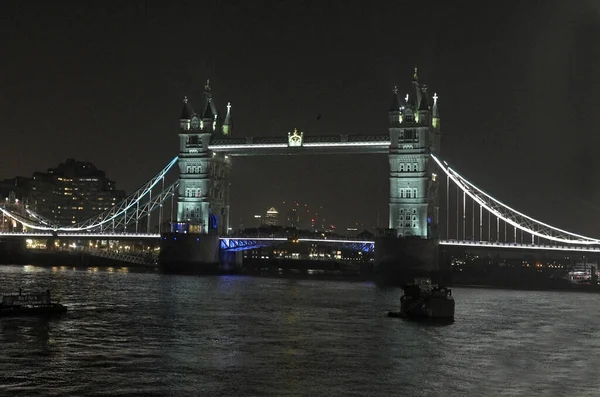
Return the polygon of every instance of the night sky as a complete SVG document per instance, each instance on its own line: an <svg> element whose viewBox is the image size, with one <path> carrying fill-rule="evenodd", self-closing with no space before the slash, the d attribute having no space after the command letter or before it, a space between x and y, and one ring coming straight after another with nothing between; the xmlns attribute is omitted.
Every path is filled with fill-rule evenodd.
<svg viewBox="0 0 600 397"><path fill-rule="evenodd" d="M233 136L280 136L296 127L308 134L387 134L387 113L394 84L403 93L409 90L413 68L417 64L422 82L439 95L443 135L442 157L469 179L508 204L542 220L581 233L600 235L599 149L600 145L600 7L591 1L422 2L312 1L213 1L167 2L158 7L142 1L114 2L3 1L0 16L0 128L1 134L0 179L42 171L70 157L95 163L128 192L145 182L178 153L178 119L184 94L199 111L205 79L211 79L215 101L222 113L230 100L235 124ZM232 175L232 215L234 224L273 205L283 211L282 201L299 200L322 210L340 228L357 221L374 227L379 212L380 226L387 226L388 184L388 160L386 155L334 155L236 158Z"/></svg>

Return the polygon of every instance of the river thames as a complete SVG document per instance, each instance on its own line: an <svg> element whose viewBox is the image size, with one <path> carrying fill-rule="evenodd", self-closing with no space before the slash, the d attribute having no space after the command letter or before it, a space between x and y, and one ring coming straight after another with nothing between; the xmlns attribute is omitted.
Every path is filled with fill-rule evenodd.
<svg viewBox="0 0 600 397"><path fill-rule="evenodd" d="M48 320L31 318L1 318L0 395L21 396L394 396L597 396L600 389L600 295L568 292L545 292L452 288L456 301L456 322L445 326L424 325L386 317L387 311L398 309L401 288L381 289L369 282L359 282L231 276L211 277L170 276L117 268L74 269L70 267L0 266L0 290L8 294L21 288L25 291L52 289L53 296L70 308L66 315Z"/></svg>

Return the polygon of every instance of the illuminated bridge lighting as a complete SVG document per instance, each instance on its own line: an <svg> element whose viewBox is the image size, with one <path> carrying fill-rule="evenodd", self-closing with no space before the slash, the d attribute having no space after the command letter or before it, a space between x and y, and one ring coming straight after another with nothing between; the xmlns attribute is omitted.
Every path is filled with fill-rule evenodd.
<svg viewBox="0 0 600 397"><path fill-rule="evenodd" d="M600 252L600 247L582 246L570 246L548 245L518 244L520 243L489 242L481 241L468 241L446 240L442 240L438 243L443 246L455 246L477 248L489 248L512 249L524 249L528 250L551 251L589 252Z"/></svg>

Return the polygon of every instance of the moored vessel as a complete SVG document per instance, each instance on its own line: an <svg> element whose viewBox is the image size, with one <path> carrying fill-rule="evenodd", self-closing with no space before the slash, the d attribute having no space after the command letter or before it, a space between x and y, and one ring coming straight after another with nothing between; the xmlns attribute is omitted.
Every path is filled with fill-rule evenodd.
<svg viewBox="0 0 600 397"><path fill-rule="evenodd" d="M429 278L423 279L415 279L414 283L403 286L404 293L401 299L401 305L400 312L391 312L387 314L391 317L400 317L412 319L427 320L454 321L455 302L450 288L433 284Z"/></svg>
<svg viewBox="0 0 600 397"><path fill-rule="evenodd" d="M19 292L14 294L4 295L0 304L0 317L26 315L47 315L67 312L67 307L57 302L52 302L50 290L43 292L25 294L24 295L20 289Z"/></svg>

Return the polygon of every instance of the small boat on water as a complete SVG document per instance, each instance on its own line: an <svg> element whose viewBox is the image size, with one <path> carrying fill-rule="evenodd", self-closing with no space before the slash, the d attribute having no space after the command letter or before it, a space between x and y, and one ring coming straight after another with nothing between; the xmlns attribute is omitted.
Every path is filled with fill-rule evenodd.
<svg viewBox="0 0 600 397"><path fill-rule="evenodd" d="M387 316L423 320L431 320L446 321L450 322L454 320L455 303L450 289L446 287L432 284L430 279L426 278L416 279L414 283L403 286L404 294L401 298L401 305L400 312L389 312Z"/></svg>
<svg viewBox="0 0 600 397"><path fill-rule="evenodd" d="M12 316L39 315L47 315L67 312L67 307L57 302L52 302L50 290L44 292L25 294L23 294L21 288L18 293L3 296L0 305L0 317Z"/></svg>

